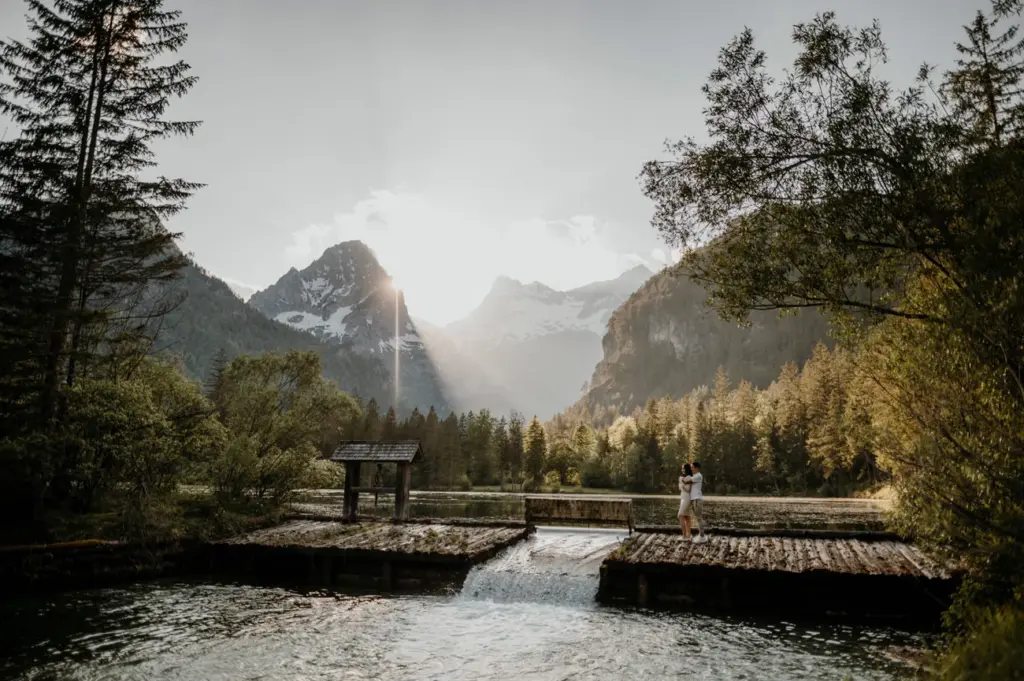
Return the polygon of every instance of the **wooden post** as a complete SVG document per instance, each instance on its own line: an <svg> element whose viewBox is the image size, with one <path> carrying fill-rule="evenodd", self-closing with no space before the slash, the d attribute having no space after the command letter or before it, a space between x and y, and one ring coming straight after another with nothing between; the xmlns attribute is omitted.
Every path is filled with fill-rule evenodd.
<svg viewBox="0 0 1024 681"><path fill-rule="evenodd" d="M407 462L401 462L398 466L395 494L395 501L394 520L403 521L408 519L408 506L411 483L411 464Z"/></svg>
<svg viewBox="0 0 1024 681"><path fill-rule="evenodd" d="M360 466L360 462L346 462L345 465L346 472L344 485L343 508L343 519L350 522L356 522L358 515L358 493L353 489L359 486Z"/></svg>
<svg viewBox="0 0 1024 681"><path fill-rule="evenodd" d="M641 606L646 606L649 601L649 585L647 577L644 573L639 573L637 580L637 603Z"/></svg>

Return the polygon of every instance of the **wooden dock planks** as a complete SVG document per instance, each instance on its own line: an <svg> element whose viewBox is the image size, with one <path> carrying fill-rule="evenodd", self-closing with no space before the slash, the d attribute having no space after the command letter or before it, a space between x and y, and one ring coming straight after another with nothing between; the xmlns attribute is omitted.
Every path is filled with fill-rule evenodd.
<svg viewBox="0 0 1024 681"><path fill-rule="evenodd" d="M610 554L602 564L598 599L607 603L624 602L642 605L679 603L716 608L847 614L851 616L933 618L942 610L960 579L956 565L941 565L914 546L879 533L872 534L832 532L823 536L803 536L799 533L781 533L775 536L761 532L717 534L701 545L682 540L682 536L659 531L639 533Z"/></svg>
<svg viewBox="0 0 1024 681"><path fill-rule="evenodd" d="M912 545L891 541L868 542L857 539L820 539L760 536L712 536L704 545L687 542L677 535L642 533L622 547L609 561L630 564L714 566L739 570L780 571L793 573L820 572L872 575L887 575L947 579L951 576L952 567L938 565Z"/></svg>
<svg viewBox="0 0 1024 681"><path fill-rule="evenodd" d="M370 551L403 555L430 556L474 560L496 548L526 537L530 530L525 526L479 526L459 524L431 524L374 522L358 524L348 524L310 520L298 520L214 543L227 546L253 546L287 549L312 549L343 553L355 551L364 552Z"/></svg>

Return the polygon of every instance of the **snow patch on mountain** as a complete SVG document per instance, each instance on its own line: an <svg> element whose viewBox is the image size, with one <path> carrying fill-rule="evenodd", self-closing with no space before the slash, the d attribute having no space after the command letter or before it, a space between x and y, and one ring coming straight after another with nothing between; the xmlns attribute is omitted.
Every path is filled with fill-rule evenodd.
<svg viewBox="0 0 1024 681"><path fill-rule="evenodd" d="M248 303L269 318L315 336L325 343L340 346L342 354L350 352L381 360L393 372L396 349L399 354L400 384L403 390L399 398L409 406L442 408L446 403L436 372L414 324L410 321L403 296L395 294L389 274L381 267L372 251L361 241L347 241L328 248L317 260L301 271L292 268L273 285L253 295Z"/></svg>
<svg viewBox="0 0 1024 681"><path fill-rule="evenodd" d="M614 280L594 283L567 291L558 291L538 282L524 284L504 276L498 277L484 301L466 318L448 325L447 330L458 344L466 343L498 345L509 342L517 342L564 332L587 332L604 336L611 313L654 273L644 266L638 266Z"/></svg>

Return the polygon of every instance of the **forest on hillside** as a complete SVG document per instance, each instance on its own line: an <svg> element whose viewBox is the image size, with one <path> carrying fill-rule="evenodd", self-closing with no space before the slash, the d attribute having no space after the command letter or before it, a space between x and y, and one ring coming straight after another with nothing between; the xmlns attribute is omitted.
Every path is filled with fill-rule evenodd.
<svg viewBox="0 0 1024 681"><path fill-rule="evenodd" d="M375 401L368 402L354 435L359 439L419 439L424 447L424 462L414 469L414 484L420 488L470 489L475 485L516 489L558 491L564 487L602 488L645 493L677 493L677 479L682 463L701 461L709 493L840 496L875 487L889 478L887 471L875 457L865 400L870 400L869 386L859 381L851 354L841 349L831 351L821 343L801 369L789 362L768 388L760 391L743 379L734 387L721 367L714 385L697 388L680 399L662 398L606 423L597 422L582 408L569 411L542 425L535 417L527 423L520 414L496 417L486 410L453 414L441 420L433 409L399 420L392 409L382 416Z"/></svg>

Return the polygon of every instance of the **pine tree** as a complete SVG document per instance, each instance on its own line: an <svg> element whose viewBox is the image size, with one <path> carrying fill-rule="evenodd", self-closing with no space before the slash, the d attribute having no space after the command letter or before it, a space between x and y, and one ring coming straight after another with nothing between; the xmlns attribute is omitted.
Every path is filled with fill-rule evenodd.
<svg viewBox="0 0 1024 681"><path fill-rule="evenodd" d="M544 470L547 451L546 436L543 426L535 415L527 428L525 435L525 470L526 478L536 483L540 480Z"/></svg>
<svg viewBox="0 0 1024 681"><path fill-rule="evenodd" d="M443 422L441 436L443 452L442 480L450 489L454 489L458 478L463 473L458 470L461 459L461 445L460 420L464 422L464 416L461 420L453 411Z"/></svg>
<svg viewBox="0 0 1024 681"><path fill-rule="evenodd" d="M511 477L511 463L510 461L511 449L508 430L508 425L505 417L500 417L494 425L492 438L498 472L497 470L499 480L502 485Z"/></svg>
<svg viewBox="0 0 1024 681"><path fill-rule="evenodd" d="M222 382L224 371L228 363L228 359L226 351L221 347L214 356L211 362L204 384L204 392L212 401L216 402L215 395Z"/></svg>
<svg viewBox="0 0 1024 681"><path fill-rule="evenodd" d="M508 461L510 473L513 480L518 482L522 480L523 476L525 455L525 438L523 417L518 412L513 412L510 417L508 429L509 445Z"/></svg>
<svg viewBox="0 0 1024 681"><path fill-rule="evenodd" d="M40 414L45 420L56 414L60 382L72 384L79 368L99 352L109 353L125 343L134 353L149 349L144 340L153 334L152 319L168 311L151 286L172 277L185 263L184 257L170 249L177 235L167 232L159 222L177 212L198 185L180 180L142 178L153 174L152 143L163 138L192 134L199 123L166 121L163 116L171 100L185 94L195 82L185 62L166 62L163 57L178 50L188 38L177 11L162 11L162 0L55 0L52 9L37 0L28 0L30 39L25 42L12 40L0 43L0 70L8 79L0 84L0 112L12 119L19 129L18 138L0 143L0 202L3 249L15 271L44 274L22 293L33 293L37 299L0 300L0 308L31 308L44 312L16 319L15 333L44 334L30 343L33 353L18 360L40 361L38 368L12 367L20 372L36 372L41 383ZM0 295L15 292L4 285Z"/></svg>
<svg viewBox="0 0 1024 681"><path fill-rule="evenodd" d="M381 427L379 407L375 398L371 398L368 402L365 408L361 434L362 439L374 441L379 440L381 436Z"/></svg>
<svg viewBox="0 0 1024 681"><path fill-rule="evenodd" d="M392 405L387 411L381 427L380 439L385 440L396 440L399 436L399 428L395 409Z"/></svg>
<svg viewBox="0 0 1024 681"><path fill-rule="evenodd" d="M1019 38L1019 25L1000 28L1002 21L1021 13L1022 3L1018 0L1001 0L994 3L990 16L979 10L973 22L966 28L967 42L955 44L960 57L957 61L957 68L948 73L943 90L964 118L964 128L970 131L973 144L1000 146L1024 129L1024 39Z"/></svg>

